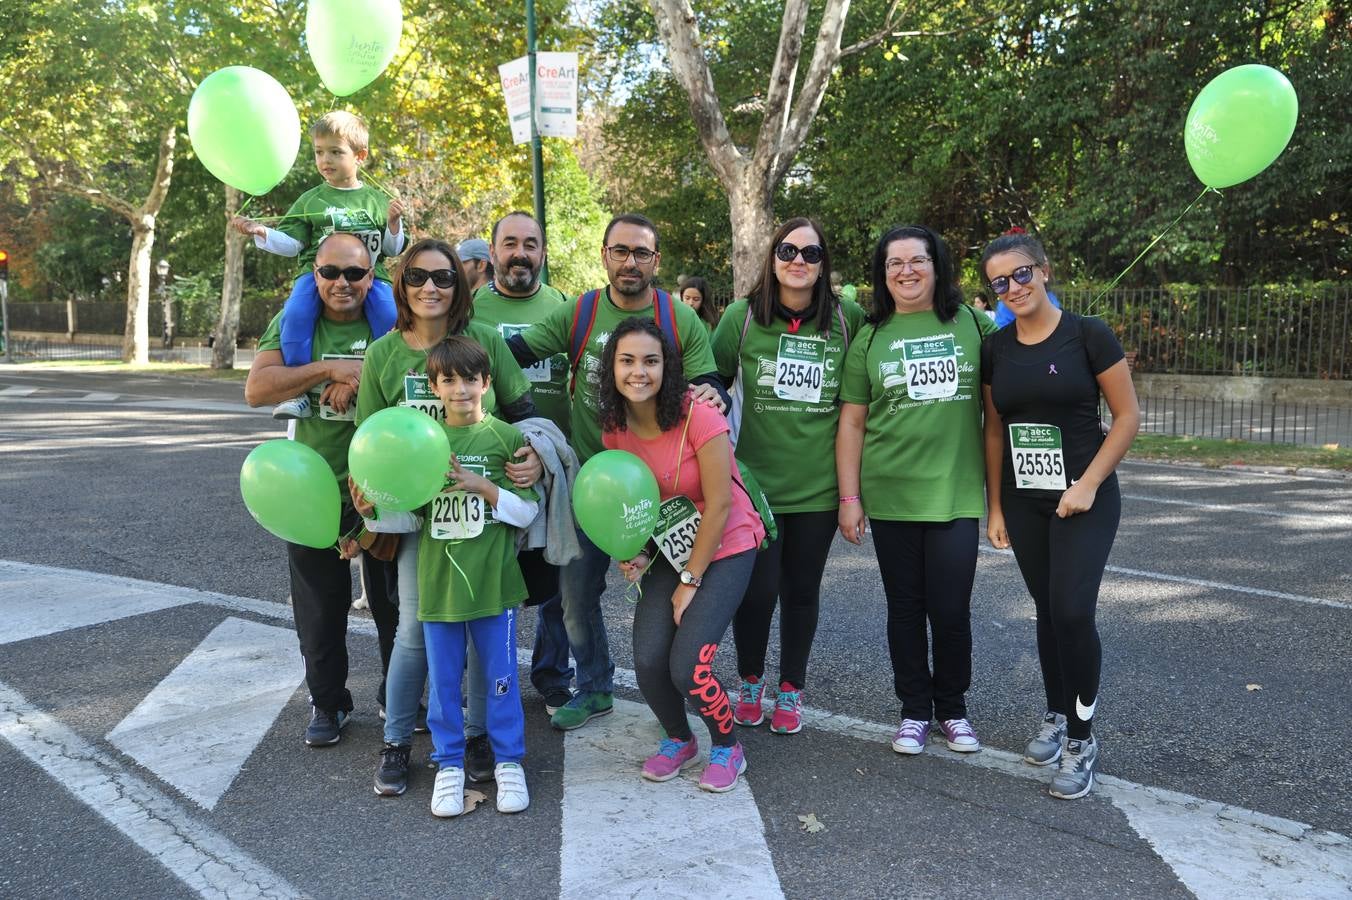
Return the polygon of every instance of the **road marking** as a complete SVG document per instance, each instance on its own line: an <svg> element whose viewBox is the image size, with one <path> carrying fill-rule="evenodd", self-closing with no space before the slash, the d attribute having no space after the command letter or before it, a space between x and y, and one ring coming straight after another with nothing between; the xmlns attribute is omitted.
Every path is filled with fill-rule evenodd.
<svg viewBox="0 0 1352 900"><path fill-rule="evenodd" d="M1177 462L1165 462L1125 459L1118 465L1135 468L1158 468L1176 472L1180 478L1186 477L1190 483L1196 483L1196 476L1209 476L1219 481L1242 482L1248 479L1254 481L1316 481L1348 483L1349 477L1324 470L1314 471L1305 468L1295 473L1288 467L1275 467L1271 470L1244 466L1230 465L1215 467Z"/></svg>
<svg viewBox="0 0 1352 900"><path fill-rule="evenodd" d="M10 398L21 397L25 397L33 394L40 390L36 387L26 386L12 386L0 390L0 397Z"/></svg>
<svg viewBox="0 0 1352 900"><path fill-rule="evenodd" d="M726 795L713 795L698 789L698 776L707 760L707 747L702 747L701 760L675 780L658 785L638 776L643 759L657 747L662 731L645 705L616 698L613 713L565 735L560 863L560 900L672 896L766 898L783 898L756 803L746 780Z"/></svg>
<svg viewBox="0 0 1352 900"><path fill-rule="evenodd" d="M80 397L71 399L77 402L107 402L116 401L120 395L116 393L102 392L90 392Z"/></svg>
<svg viewBox="0 0 1352 900"><path fill-rule="evenodd" d="M1345 897L1352 893L1352 841L1347 836L1286 819L1105 775L1098 778L1096 792L1121 808L1131 824L1192 891L1205 900L1231 900L1235 897ZM287 621L292 617L288 605L95 573L0 561L0 602L16 584L21 592L34 575L84 581L77 596L94 596L91 587L170 591L173 597ZM1027 780L1046 782L1053 773L1023 764L1020 754L986 747L978 754L950 753L937 743L931 753L951 762L982 767ZM805 706L805 725L850 738L876 743L891 740L892 726ZM616 667L615 684L632 689L638 687L633 670ZM348 630L375 636L372 622L352 617ZM582 737L602 725L603 718L564 738ZM5 696L0 693L0 737L5 733ZM518 649L519 664L530 665L530 649ZM604 764L613 777L616 755L610 751ZM660 883L644 882L654 895L666 892ZM83 762L65 777L83 776L88 768ZM646 751L641 738L633 755L636 761ZM721 804L727 797L703 798ZM651 746L657 735L653 731L645 746ZM1307 597L1306 602L1330 603ZM1008 556L1008 551L986 550Z"/></svg>
<svg viewBox="0 0 1352 900"><path fill-rule="evenodd" d="M294 631L231 617L220 624L106 736L110 743L208 810L212 811L305 677Z"/></svg>
<svg viewBox="0 0 1352 900"><path fill-rule="evenodd" d="M1238 505L1220 504L1123 494L1121 499L1136 501L1189 507L1248 515L1305 521L1318 526L1352 526L1352 516L1322 513L1291 513Z"/></svg>
<svg viewBox="0 0 1352 900"><path fill-rule="evenodd" d="M198 895L209 898L286 898L303 896L297 889L218 833L199 821L163 792L124 768L116 759L79 737L75 732L32 705L8 685L0 681L0 736L54 779L58 784L120 831Z"/></svg>
<svg viewBox="0 0 1352 900"><path fill-rule="evenodd" d="M1209 580L1110 565L1105 567L1106 572L1151 580L1179 583L1210 589L1291 601L1340 609L1352 610L1352 602L1294 594ZM980 551L987 554L1001 556L1013 559L1013 551L981 546Z"/></svg>
<svg viewBox="0 0 1352 900"><path fill-rule="evenodd" d="M3 579L0 592L0 645L178 606L192 601L167 592L162 585L123 579L100 582L98 590L91 590L91 581L85 572L0 562L0 575Z"/></svg>

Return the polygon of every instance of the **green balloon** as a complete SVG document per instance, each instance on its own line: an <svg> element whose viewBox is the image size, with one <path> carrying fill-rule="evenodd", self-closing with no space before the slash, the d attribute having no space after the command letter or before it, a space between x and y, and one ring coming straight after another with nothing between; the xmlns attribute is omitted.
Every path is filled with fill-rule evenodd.
<svg viewBox="0 0 1352 900"><path fill-rule="evenodd" d="M274 439L260 444L247 457L240 471L240 490L246 506L255 520L273 535L289 542L320 549L334 546L338 537L341 501L337 481L331 468L319 453L304 444L283 439Z"/></svg>
<svg viewBox="0 0 1352 900"><path fill-rule="evenodd" d="M188 111L188 130L193 149L205 167L222 182L250 195L265 195L286 176L294 162L300 145L300 121L295 106L285 88L267 73L247 66L231 66L216 71L201 82L191 98Z"/></svg>
<svg viewBox="0 0 1352 900"><path fill-rule="evenodd" d="M383 72L397 51L402 28L402 13L399 0L312 0L308 4L306 22L306 43L313 63L324 84L336 96L347 96L370 84Z"/></svg>
<svg viewBox="0 0 1352 900"><path fill-rule="evenodd" d="M451 449L443 425L425 413L409 407L390 407L373 414L360 425L350 442L348 459L351 476L368 500L380 507L396 511L412 511L426 504L442 490L450 467Z"/></svg>
<svg viewBox="0 0 1352 900"><path fill-rule="evenodd" d="M1228 69L1209 82L1196 97L1188 113L1184 134L1187 157L1198 178L1206 185L1219 189L1241 183L1265 170L1285 149L1294 131L1298 113L1298 101L1293 86L1281 72L1264 65L1250 64Z"/></svg>
<svg viewBox="0 0 1352 900"><path fill-rule="evenodd" d="M578 523L591 541L614 559L626 561L632 558L645 546L658 522L660 497L656 479L646 464L634 454L619 450L606 450L590 458L579 470L573 486L573 506Z"/></svg>

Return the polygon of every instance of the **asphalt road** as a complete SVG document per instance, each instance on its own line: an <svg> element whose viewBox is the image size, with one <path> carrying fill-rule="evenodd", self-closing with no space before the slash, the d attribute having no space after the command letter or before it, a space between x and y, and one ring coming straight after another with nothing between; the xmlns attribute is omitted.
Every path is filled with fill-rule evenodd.
<svg viewBox="0 0 1352 900"><path fill-rule="evenodd" d="M979 761L960 761L936 744L922 758L899 758L886 745L899 714L884 639L884 604L872 549L838 542L831 556L805 700L818 714L797 737L771 737L763 728L745 736L750 766L743 789L754 795L768 852L783 896L1188 896L1237 896L1224 872L1198 875L1192 855L1225 854L1185 840L1219 822L1258 822L1252 857L1271 879L1248 895L1347 896L1352 888L1352 781L1348 633L1352 617L1352 481L1128 462L1121 471L1124 514L1099 606L1105 670L1096 729L1103 746L1102 767L1126 798L1145 792L1165 811L1151 819L1107 788L1076 804L1051 800L1039 780L1000 755L1021 750L1042 709L1031 606L1011 557L982 546L973 600L974 678L968 708L986 750ZM302 747L306 693L296 689L213 810L202 809L110 746L106 737L228 615L285 628L285 607L261 613L197 602L0 645L0 684L142 779L298 891L314 896L559 896L579 867L620 865L605 857L578 860L566 830L573 745L549 728L538 698L526 688L532 809L515 818L485 808L449 824L426 813L432 773L418 772L406 797L381 801L369 789L381 733L372 698L380 669L370 628L351 636L357 717L339 746L319 753ZM243 408L241 384L20 367L0 370L0 520L7 524L0 560L88 572L283 604L288 594L283 547L251 521L238 495L238 468L252 446L279 433L277 422ZM137 897L210 894L130 842L66 776L0 739L0 825L16 839L0 843L0 896ZM629 608L613 589L605 607L617 666L630 669ZM1285 830L1332 867L1326 875L1296 864ZM636 757L615 750L614 779L636 779ZM25 602L21 591L6 592L0 563L0 614ZM758 896L765 885L738 884L733 874L724 896ZM816 835L800 830L798 816L811 812L829 827ZM735 677L729 638L717 666L726 681ZM662 884L633 882L633 897L662 894ZM703 822L666 822L671 841ZM740 838L726 846L732 872L743 851ZM521 644L529 647L533 615L524 614Z"/></svg>

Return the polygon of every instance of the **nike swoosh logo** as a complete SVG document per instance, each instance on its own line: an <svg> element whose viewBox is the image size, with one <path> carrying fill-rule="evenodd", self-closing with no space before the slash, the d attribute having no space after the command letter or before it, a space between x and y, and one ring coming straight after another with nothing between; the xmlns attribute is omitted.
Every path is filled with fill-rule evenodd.
<svg viewBox="0 0 1352 900"><path fill-rule="evenodd" d="M1085 707L1077 694L1076 701L1076 714L1080 721L1088 722L1093 718L1097 703L1097 699L1089 705Z"/></svg>

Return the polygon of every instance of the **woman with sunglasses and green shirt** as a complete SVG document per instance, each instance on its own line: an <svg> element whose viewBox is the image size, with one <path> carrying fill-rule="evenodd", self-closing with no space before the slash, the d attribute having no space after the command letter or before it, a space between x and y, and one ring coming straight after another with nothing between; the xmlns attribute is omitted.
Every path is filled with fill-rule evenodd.
<svg viewBox="0 0 1352 900"><path fill-rule="evenodd" d="M980 354L983 337L995 329L990 319L963 303L946 245L939 235L923 225L892 228L878 243L872 259L873 303L868 324L851 345L839 394L843 402L836 444L836 461L841 495L837 521L843 537L858 545L869 522L887 603L887 633L896 693L902 704L902 721L891 745L900 754L919 754L925 750L932 721L937 720L949 750L973 753L981 748L968 717L965 696L971 681L970 603L978 549L978 523L985 509Z"/></svg>
<svg viewBox="0 0 1352 900"><path fill-rule="evenodd" d="M430 350L451 335L467 335L487 351L491 366L491 384L482 401L485 411L510 423L536 415L527 380L495 327L472 320L472 294L458 257L450 244L436 239L422 239L409 248L394 273L395 329L367 347L357 399L356 420L358 425L378 411L395 405L416 408L440 421L446 420L443 404L427 383L427 361ZM400 541L398 560L399 623L387 678L384 741L375 781L376 793L389 796L405 791L412 735L427 674L424 634L418 618L417 559L418 541L416 532ZM477 660L471 660L467 728L470 738L484 732L485 691ZM507 465L507 475L521 488L533 484L542 474L539 460L529 448L522 448L517 463ZM354 490L354 499L364 514L370 516L371 507Z"/></svg>
<svg viewBox="0 0 1352 900"><path fill-rule="evenodd" d="M770 730L781 735L802 730L802 699L808 659L818 623L821 580L835 529L838 494L834 469L819 456L834 440L839 408L837 396L846 349L863 324L863 311L855 303L838 299L831 287L831 260L821 228L809 218L791 218L772 235L759 280L746 297L728 306L715 332L712 347L719 374L733 389L737 458L753 471L774 512L779 537L758 554L751 579L733 624L741 681L734 716L744 727L762 724L766 649L777 601L780 609L781 655Z"/></svg>

